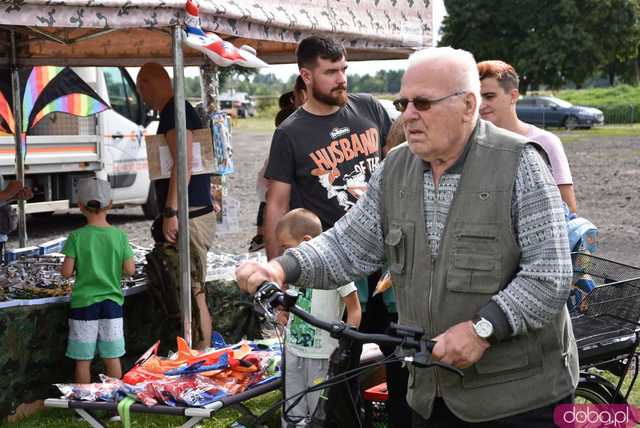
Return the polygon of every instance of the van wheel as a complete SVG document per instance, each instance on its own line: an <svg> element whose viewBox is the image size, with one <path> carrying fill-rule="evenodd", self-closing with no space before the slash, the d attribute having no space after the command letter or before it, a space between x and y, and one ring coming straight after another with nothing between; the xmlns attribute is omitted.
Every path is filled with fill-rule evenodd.
<svg viewBox="0 0 640 428"><path fill-rule="evenodd" d="M160 213L158 208L157 203L156 193L153 185L150 186L146 203L142 205L142 210L146 219L153 220L158 217Z"/></svg>

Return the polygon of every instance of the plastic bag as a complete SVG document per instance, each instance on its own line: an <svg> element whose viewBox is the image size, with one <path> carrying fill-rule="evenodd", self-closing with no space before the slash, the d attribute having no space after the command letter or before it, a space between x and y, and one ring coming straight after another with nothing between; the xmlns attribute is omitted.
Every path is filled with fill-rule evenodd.
<svg viewBox="0 0 640 428"><path fill-rule="evenodd" d="M225 396L228 392L204 376L182 376L175 378L168 378L163 381L153 382L152 387L155 392L155 397L159 399L166 405L173 406L184 404L189 406L200 407L207 405Z"/></svg>
<svg viewBox="0 0 640 428"><path fill-rule="evenodd" d="M65 398L86 401L112 401L117 398L118 392L122 383L116 379L101 376L103 383L75 384L54 384L58 388Z"/></svg>

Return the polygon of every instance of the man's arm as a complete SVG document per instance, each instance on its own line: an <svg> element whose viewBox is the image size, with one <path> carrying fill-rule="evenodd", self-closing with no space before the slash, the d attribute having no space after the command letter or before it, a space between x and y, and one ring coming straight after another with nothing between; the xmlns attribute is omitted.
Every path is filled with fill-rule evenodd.
<svg viewBox="0 0 640 428"><path fill-rule="evenodd" d="M4 190L0 191L0 201L6 201L8 202L15 198L24 188L21 181L16 180L8 181Z"/></svg>
<svg viewBox="0 0 640 428"><path fill-rule="evenodd" d="M353 292L346 296L341 298L345 305L347 313L347 319L346 323L351 326L357 328L359 327L361 320L361 308L359 300L357 291L353 291Z"/></svg>
<svg viewBox="0 0 640 428"><path fill-rule="evenodd" d="M541 328L553 320L564 307L570 292L572 269L564 214L559 191L551 174L539 154L532 147L526 147L522 154L518 169L512 206L513 227L521 250L520 269L512 281L494 297L488 307L484 308L489 319L493 314L502 315L508 322L508 330L514 335L525 334L528 330Z"/></svg>
<svg viewBox="0 0 640 428"><path fill-rule="evenodd" d="M274 180L270 180L269 186L267 192L264 226L265 245L268 261L282 254L282 250L275 235L276 226L280 220L289 209L291 190L291 184Z"/></svg>
<svg viewBox="0 0 640 428"><path fill-rule="evenodd" d="M322 289L333 289L378 270L383 266L384 254L384 244L382 228L382 213L380 189L385 162L381 162L368 183L368 190L358 201L333 227L310 241L303 242L300 246L286 251L283 255L264 264L249 261L240 265L236 271L236 277L239 287L247 293L254 294L257 288L265 281L274 281L280 285L284 283Z"/></svg>
<svg viewBox="0 0 640 428"><path fill-rule="evenodd" d="M165 134L166 140L173 160L174 160L169 181L169 187L165 206L176 210L178 209L177 192L177 153L176 155L177 134L176 130L172 129ZM163 232L168 242L173 243L177 243L178 229L178 219L176 215L172 217L163 219ZM186 146L187 150L187 185L190 181L192 170L192 146L193 136L191 131L187 130Z"/></svg>
<svg viewBox="0 0 640 428"><path fill-rule="evenodd" d="M384 259L383 217L381 188L384 165L384 160L369 179L367 191L350 210L329 229L310 241L304 242L297 247L287 251L276 260L283 266L287 283L313 288L330 289L368 275L382 268Z"/></svg>
<svg viewBox="0 0 640 428"><path fill-rule="evenodd" d="M560 184L558 186L562 200L567 204L571 213L577 213L577 204L573 184Z"/></svg>

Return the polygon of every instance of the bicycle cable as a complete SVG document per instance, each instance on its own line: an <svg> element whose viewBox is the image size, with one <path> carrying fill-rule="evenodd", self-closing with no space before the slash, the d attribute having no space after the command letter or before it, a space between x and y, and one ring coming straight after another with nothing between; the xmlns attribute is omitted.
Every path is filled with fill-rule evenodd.
<svg viewBox="0 0 640 428"><path fill-rule="evenodd" d="M270 282L265 282L256 291L254 298L254 309L272 323L275 319L274 311L275 307L283 307L294 315L298 316L304 321L317 328L330 332L332 337L339 338L345 336L359 342L369 341L380 344L392 344L400 347L400 349L412 350L413 354L392 354L377 362L342 372L316 385L311 386L298 393L280 400L260 415L255 421L256 425L266 416L282 405L283 409L283 417L286 421L287 415L291 409L297 405L306 394L331 387L347 381L374 367L391 362L410 362L419 367L429 367L438 366L463 376L462 371L450 365L432 360L429 356L435 342L431 340L421 339L425 331L412 327L391 324L397 336L392 336L384 334L373 334L361 333L342 322L326 322L317 318L295 305L299 294L294 290L282 291L277 284ZM296 399L294 403L285 408L284 403ZM359 412L353 403L357 416ZM359 416L357 421L362 425ZM281 341L283 351L285 346Z"/></svg>

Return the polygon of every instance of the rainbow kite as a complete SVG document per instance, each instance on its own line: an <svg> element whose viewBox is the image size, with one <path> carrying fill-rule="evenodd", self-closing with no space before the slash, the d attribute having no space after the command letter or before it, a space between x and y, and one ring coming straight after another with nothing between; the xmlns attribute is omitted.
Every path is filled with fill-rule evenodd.
<svg viewBox="0 0 640 428"><path fill-rule="evenodd" d="M89 85L68 67L44 66L39 66L21 71L22 92L22 122L17 130L13 113L13 109L6 94L11 94L9 70L2 70L0 78L0 119L0 135L13 134L18 131L21 137L22 154L26 157L26 140L30 132L41 119L50 113L57 112L71 114L77 116L88 116L96 114L110 108Z"/></svg>
<svg viewBox="0 0 640 428"><path fill-rule="evenodd" d="M0 91L0 115L4 121L4 123L0 123L0 132L4 134L13 134L14 130L14 120L13 116L12 111L4 95Z"/></svg>
<svg viewBox="0 0 640 428"><path fill-rule="evenodd" d="M106 110L109 106L85 94L75 93L58 98L47 105L35 115L31 125L33 127L44 117L49 113L58 112L62 112L78 116L88 116L96 114Z"/></svg>
<svg viewBox="0 0 640 428"><path fill-rule="evenodd" d="M41 67L34 67L29 77L24 91L22 105L22 119L23 123L22 128L24 132L29 128L29 118L37 100L47 86L58 74L64 70L64 67L45 66Z"/></svg>

